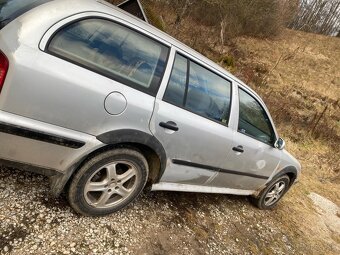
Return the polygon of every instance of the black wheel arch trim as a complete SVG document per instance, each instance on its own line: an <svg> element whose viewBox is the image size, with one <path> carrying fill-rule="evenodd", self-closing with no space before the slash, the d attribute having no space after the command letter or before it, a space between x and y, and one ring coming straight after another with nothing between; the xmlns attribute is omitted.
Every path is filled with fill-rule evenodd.
<svg viewBox="0 0 340 255"><path fill-rule="evenodd" d="M294 174L294 176L291 180L290 183L290 187L293 184L296 179L298 175L298 169L297 171L296 167L292 166L288 166L284 168L277 173L272 179L273 180L283 175L288 174L288 175L290 174Z"/></svg>
<svg viewBox="0 0 340 255"><path fill-rule="evenodd" d="M109 145L115 145L125 143L135 143L147 146L155 152L159 158L160 162L160 171L158 180L155 181L158 182L160 178L163 174L165 170L167 158L165 150L159 140L154 136L150 134L146 133L142 131L131 129L122 129L120 130L110 131L97 136L96 138L103 143Z"/></svg>
<svg viewBox="0 0 340 255"><path fill-rule="evenodd" d="M60 175L51 176L50 179L51 188L51 192L53 196L58 197L67 185L69 181L72 176L87 159L95 155L101 151L105 151L108 146L113 146L123 144L130 143L140 144L148 147L155 151L160 160L160 170L158 178L154 181L159 183L159 180L163 174L165 170L167 160L165 151L163 147L159 141L153 136L147 133L141 131L130 129L122 129L120 130L110 131L97 136L95 137L104 144L104 146L96 150L90 152L69 168L64 174Z"/></svg>
<svg viewBox="0 0 340 255"><path fill-rule="evenodd" d="M254 197L258 197L264 189L265 190L272 181L284 175L288 175L290 179L290 182L289 187L291 187L294 183L298 175L298 171L296 167L292 166L286 166L276 173L269 181L259 188L256 191L253 196ZM294 175L292 179L290 175L291 174L293 174Z"/></svg>

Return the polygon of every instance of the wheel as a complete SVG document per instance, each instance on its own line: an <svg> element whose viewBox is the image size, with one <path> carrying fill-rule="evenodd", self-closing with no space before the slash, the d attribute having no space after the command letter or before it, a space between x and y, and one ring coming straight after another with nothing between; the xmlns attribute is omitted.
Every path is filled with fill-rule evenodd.
<svg viewBox="0 0 340 255"><path fill-rule="evenodd" d="M267 209L272 209L284 195L288 190L290 187L290 179L287 175L283 175L272 181L260 194L257 198L252 197L252 201L258 208L266 210Z"/></svg>
<svg viewBox="0 0 340 255"><path fill-rule="evenodd" d="M109 214L119 210L125 207L135 199L142 191L146 183L148 175L148 165L146 160L140 152L130 149L116 149L97 155L82 166L73 178L70 185L68 193L68 199L70 204L75 211L83 215L92 216L100 216Z"/></svg>

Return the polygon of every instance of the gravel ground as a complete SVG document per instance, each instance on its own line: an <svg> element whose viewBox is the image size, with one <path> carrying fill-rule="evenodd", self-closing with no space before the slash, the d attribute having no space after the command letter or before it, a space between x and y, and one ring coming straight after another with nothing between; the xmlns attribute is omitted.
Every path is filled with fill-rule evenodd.
<svg viewBox="0 0 340 255"><path fill-rule="evenodd" d="M293 254L298 253L292 242L292 236L286 234L284 229L276 219L271 217L276 211L261 211L253 207L249 202L247 198L234 196L163 192L143 194L139 199L125 210L106 217L95 218L79 216L73 212L64 195L56 199L49 196L48 180L42 176L0 166L0 254L134 254L286 254Z"/></svg>

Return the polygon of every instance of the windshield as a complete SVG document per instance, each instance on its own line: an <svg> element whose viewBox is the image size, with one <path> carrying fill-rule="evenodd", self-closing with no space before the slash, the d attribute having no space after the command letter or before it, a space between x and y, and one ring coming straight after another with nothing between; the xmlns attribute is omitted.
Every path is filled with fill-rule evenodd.
<svg viewBox="0 0 340 255"><path fill-rule="evenodd" d="M0 30L4 27L10 22L19 16L30 10L35 7L51 0L0 0Z"/></svg>

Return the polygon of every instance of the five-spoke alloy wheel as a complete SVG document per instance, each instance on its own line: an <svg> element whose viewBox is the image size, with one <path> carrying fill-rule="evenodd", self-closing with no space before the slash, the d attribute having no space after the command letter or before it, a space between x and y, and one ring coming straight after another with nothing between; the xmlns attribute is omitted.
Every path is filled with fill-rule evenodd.
<svg viewBox="0 0 340 255"><path fill-rule="evenodd" d="M148 165L146 160L140 152L130 149L115 149L98 155L90 160L81 167L72 180L69 190L68 198L72 207L80 214L97 216L104 215L114 212L121 209L126 206L138 196L144 187L148 174Z"/></svg>
<svg viewBox="0 0 340 255"><path fill-rule="evenodd" d="M270 206L276 203L282 196L284 192L286 185L284 181L279 181L281 182L278 182L272 187L268 193L267 192L264 199L264 203L266 206Z"/></svg>
<svg viewBox="0 0 340 255"><path fill-rule="evenodd" d="M290 187L290 179L286 174L275 179L262 191L258 197L254 198L252 198L252 202L258 207L261 209L272 209L288 190Z"/></svg>

